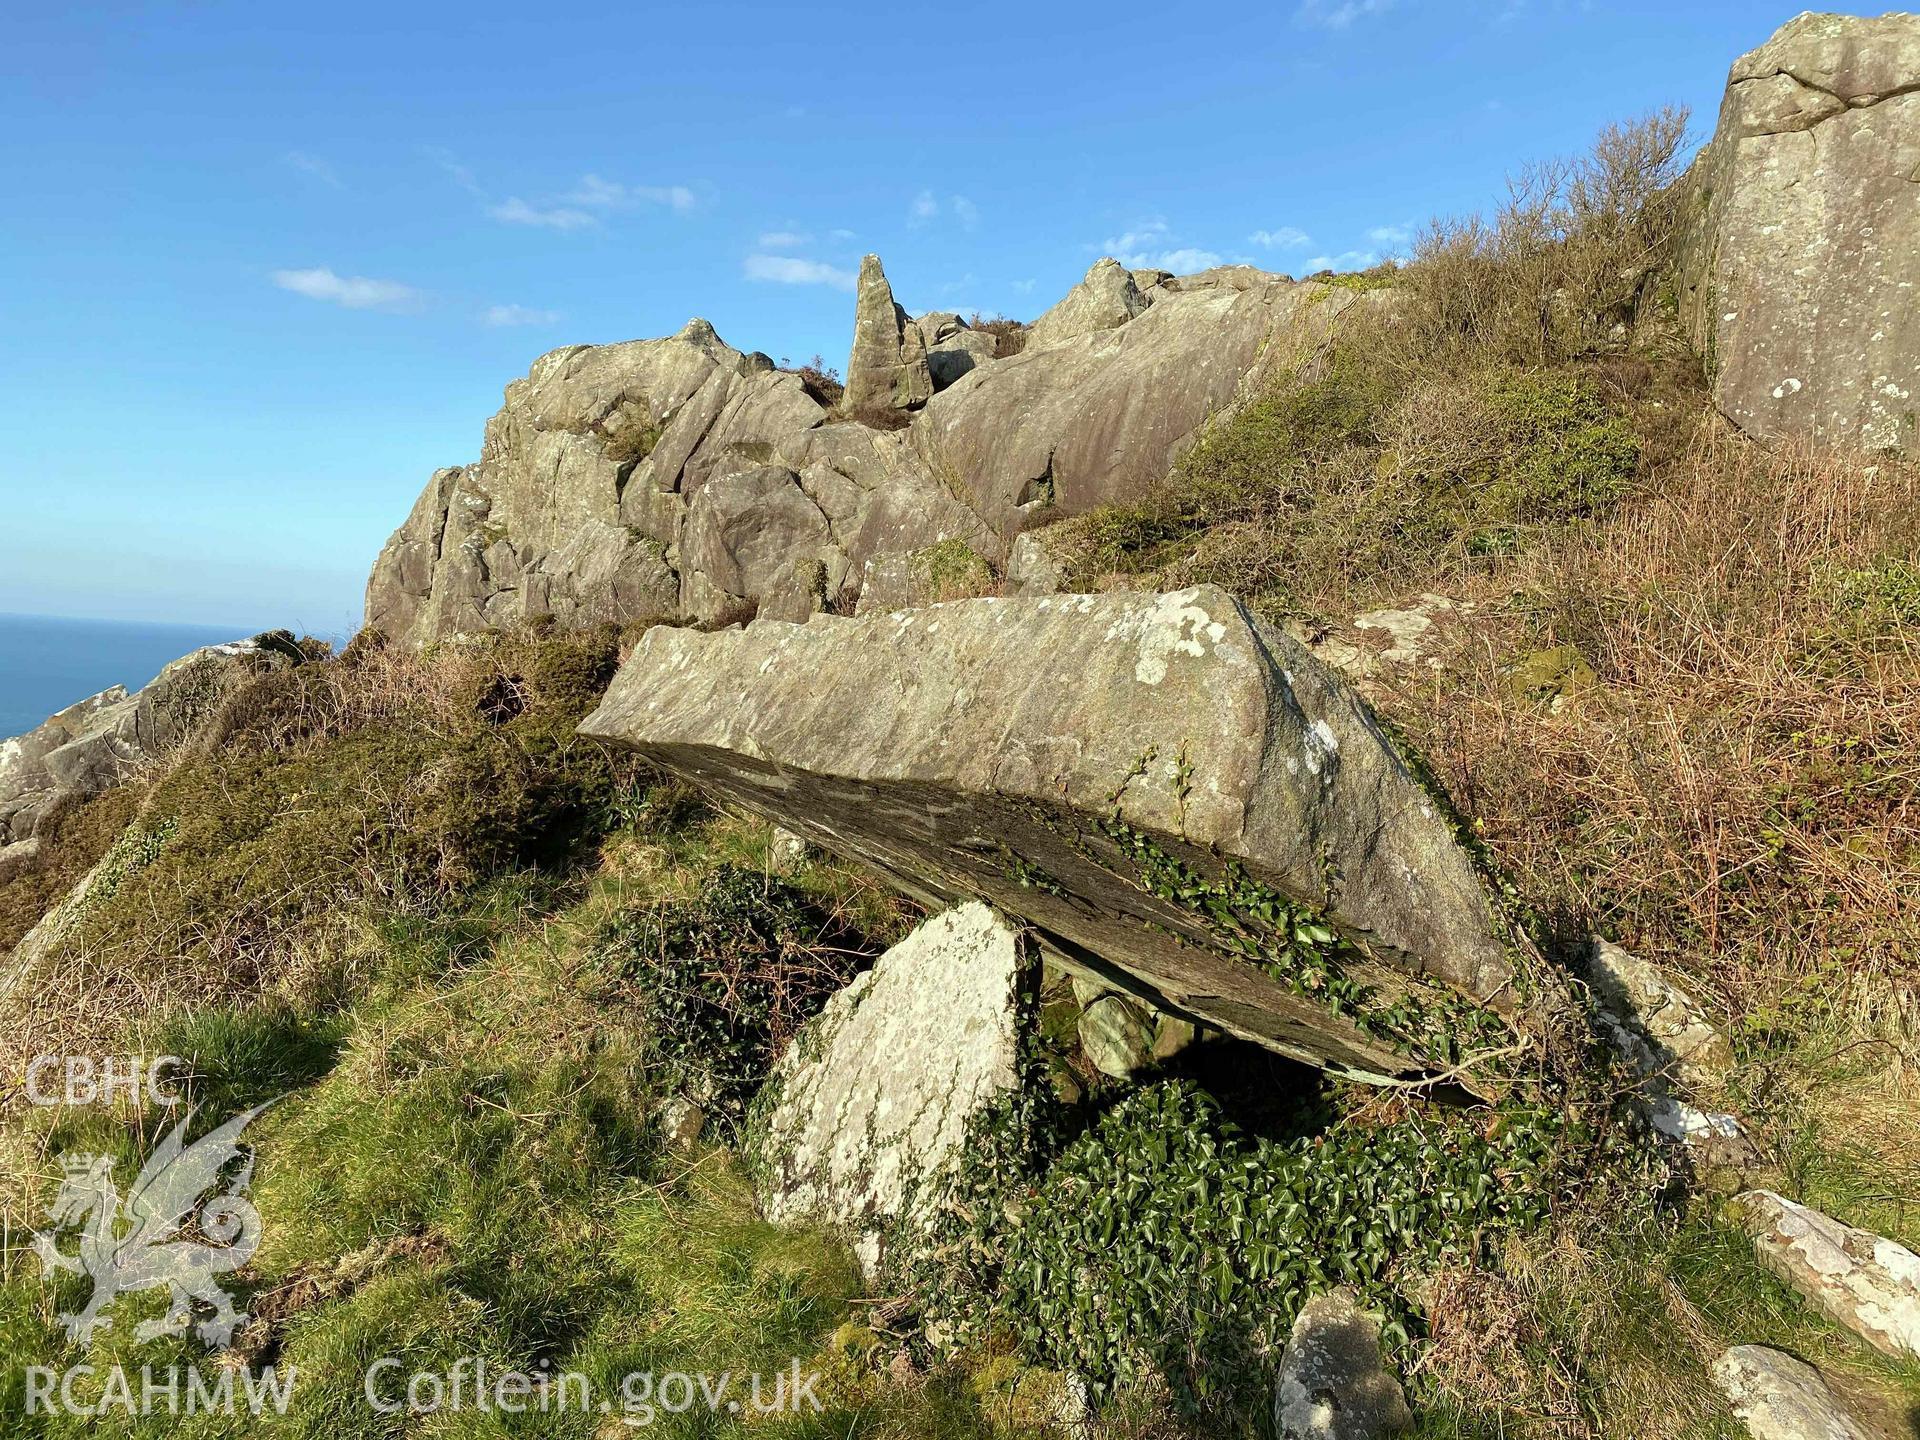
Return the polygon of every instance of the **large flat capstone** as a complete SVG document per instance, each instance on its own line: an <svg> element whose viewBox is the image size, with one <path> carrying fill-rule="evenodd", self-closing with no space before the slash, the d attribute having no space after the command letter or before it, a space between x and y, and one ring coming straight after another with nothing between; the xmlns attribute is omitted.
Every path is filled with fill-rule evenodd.
<svg viewBox="0 0 1920 1440"><path fill-rule="evenodd" d="M726 794L823 846L874 864L910 891L942 902L981 898L1026 921L1057 955L1172 1012L1330 1068L1378 1078L1433 1069L1374 1021L1355 1021L1355 986L1373 986L1369 1015L1391 1000L1514 1011L1513 975L1472 860L1362 703L1303 647L1213 586L1174 593L971 600L861 618L817 615L804 624L765 622L713 633L662 627L649 630L581 731L638 748L667 769ZM1360 953L1325 945L1334 930Z"/></svg>

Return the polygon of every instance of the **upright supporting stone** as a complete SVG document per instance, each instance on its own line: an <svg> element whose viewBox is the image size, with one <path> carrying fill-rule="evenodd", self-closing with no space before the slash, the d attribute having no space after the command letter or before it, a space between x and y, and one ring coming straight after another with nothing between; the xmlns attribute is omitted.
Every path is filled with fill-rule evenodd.
<svg viewBox="0 0 1920 1440"><path fill-rule="evenodd" d="M847 372L844 409L855 418L877 418L889 414L906 415L924 405L934 392L922 331L895 300L877 254L864 256L859 276L853 344Z"/></svg>

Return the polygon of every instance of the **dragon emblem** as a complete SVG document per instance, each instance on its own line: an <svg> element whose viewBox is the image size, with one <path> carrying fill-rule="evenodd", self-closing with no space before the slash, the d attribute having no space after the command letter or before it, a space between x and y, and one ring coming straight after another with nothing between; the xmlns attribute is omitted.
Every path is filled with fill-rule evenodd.
<svg viewBox="0 0 1920 1440"><path fill-rule="evenodd" d="M230 1346L235 1328L249 1317L237 1311L215 1279L246 1264L260 1243L259 1213L245 1197L252 1179L253 1149L238 1143L241 1131L268 1106L261 1105L230 1120L188 1145L185 1135L196 1113L192 1111L163 1136L123 1199L115 1183L111 1156L73 1154L64 1158L64 1177L50 1211L48 1228L33 1236L33 1246L46 1272L84 1273L94 1282L90 1298L82 1310L60 1315L70 1341L83 1345L112 1322L108 1312L120 1294L168 1287L171 1299L165 1316L136 1326L135 1340L144 1341L192 1329L210 1349ZM78 1230L78 1252L69 1256L57 1247L62 1232ZM209 1307L213 1313L195 1322L197 1306Z"/></svg>

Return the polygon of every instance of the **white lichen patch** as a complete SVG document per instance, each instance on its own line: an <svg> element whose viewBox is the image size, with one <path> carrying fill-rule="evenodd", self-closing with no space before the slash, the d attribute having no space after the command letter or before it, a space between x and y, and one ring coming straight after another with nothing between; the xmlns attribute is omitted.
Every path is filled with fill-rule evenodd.
<svg viewBox="0 0 1920 1440"><path fill-rule="evenodd" d="M1226 635L1226 627L1195 601L1197 591L1188 590L1159 595L1153 607L1142 616L1137 645L1135 680L1142 684L1158 685L1165 679L1170 659L1177 654L1200 658L1207 656L1209 644L1217 644Z"/></svg>

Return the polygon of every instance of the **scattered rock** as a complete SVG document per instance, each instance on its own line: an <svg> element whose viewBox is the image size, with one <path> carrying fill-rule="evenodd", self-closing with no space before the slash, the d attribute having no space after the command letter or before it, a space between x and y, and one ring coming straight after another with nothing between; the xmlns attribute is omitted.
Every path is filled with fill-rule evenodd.
<svg viewBox="0 0 1920 1440"><path fill-rule="evenodd" d="M1241 883L1343 929L1368 957L1349 977L1393 995L1429 981L1434 1002L1455 992L1510 1011L1512 970L1471 859L1361 702L1304 649L1214 587L1177 592L964 601L917 610L704 633L660 627L646 633L582 732L634 746L668 769L723 792L816 843L878 866L910 892L945 903L978 895L1025 920L1063 957L1154 1005L1313 1063L1373 1076L1419 1073L1417 1064L1310 994L1270 975L1220 936L1205 906L1176 894L1168 873L1218 887Z"/></svg>
<svg viewBox="0 0 1920 1440"><path fill-rule="evenodd" d="M793 875L811 858L813 848L804 837L782 827L775 827L774 834L768 848L769 863L776 874Z"/></svg>
<svg viewBox="0 0 1920 1440"><path fill-rule="evenodd" d="M705 1129L708 1117L705 1107L688 1097L676 1095L660 1107L658 1115L662 1137L671 1149L687 1149L697 1142Z"/></svg>
<svg viewBox="0 0 1920 1440"><path fill-rule="evenodd" d="M1098 331L1122 326L1149 307L1132 274L1114 258L1103 258L1095 262L1081 282L1031 324L1026 348L1040 349Z"/></svg>
<svg viewBox="0 0 1920 1440"><path fill-rule="evenodd" d="M933 392L922 331L896 302L877 254L865 255L859 273L853 346L848 365L843 408L856 419L908 413L925 404Z"/></svg>
<svg viewBox="0 0 1920 1440"><path fill-rule="evenodd" d="M1190 1021L1158 1012L1137 997L1076 975L1071 983L1081 1009L1076 1032L1089 1062L1104 1075L1123 1080L1186 1049L1197 1038L1198 1030Z"/></svg>
<svg viewBox="0 0 1920 1440"><path fill-rule="evenodd" d="M1598 678L1592 666L1574 645L1561 645L1531 652L1512 667L1507 680L1513 693L1521 698L1544 702L1557 714L1572 697L1593 684Z"/></svg>
<svg viewBox="0 0 1920 1440"><path fill-rule="evenodd" d="M1790 1285L1831 1321L1853 1332L1876 1350L1893 1357L1920 1355L1920 1257L1896 1242L1846 1224L1767 1190L1752 1190L1737 1197L1753 1236L1756 1254L1762 1266Z"/></svg>
<svg viewBox="0 0 1920 1440"><path fill-rule="evenodd" d="M1855 1416L1816 1368L1781 1351L1760 1345L1739 1345L1728 1349L1712 1366L1714 1377L1726 1394L1734 1414L1756 1440L1890 1440L1883 1430Z"/></svg>
<svg viewBox="0 0 1920 1440"><path fill-rule="evenodd" d="M1726 1037L1707 1020L1703 1008L1653 964L1596 935L1584 966L1585 977L1624 1035L1620 1040L1643 1073L1678 1080L1691 1088L1704 1089L1722 1084L1733 1065L1733 1055Z"/></svg>
<svg viewBox="0 0 1920 1440"><path fill-rule="evenodd" d="M769 1084L772 1104L753 1138L763 1213L776 1223L812 1219L846 1229L869 1277L877 1271L890 1226L935 1196L948 1167L958 1156L970 1119L1019 1084L1019 1028L1033 966L1027 942L987 906L975 901L932 918L881 957L874 966L835 996L782 1057Z"/></svg>
<svg viewBox="0 0 1920 1440"><path fill-rule="evenodd" d="M1355 617L1354 625L1357 629L1383 631L1389 638L1389 645L1378 652L1378 660L1390 664L1409 664L1425 659L1428 665L1438 669L1440 661L1425 654L1435 626L1434 616L1472 610L1472 606L1457 606L1447 597L1423 592L1414 606L1406 610L1384 609L1366 612Z"/></svg>
<svg viewBox="0 0 1920 1440"><path fill-rule="evenodd" d="M1920 16L1894 13L1872 18L1807 13L1788 22L1765 44L1734 62L1712 142L1698 156L1685 180L1678 295L1681 318L1710 367L1717 406L1746 431L1767 437L1795 434L1877 448L1912 446L1920 403L1920 311L1912 297L1920 282L1920 213L1914 205L1915 176L1920 174Z"/></svg>
<svg viewBox="0 0 1920 1440"><path fill-rule="evenodd" d="M1274 1407L1275 1430L1282 1440L1372 1440L1410 1428L1414 1421L1401 1386L1382 1359L1379 1318L1361 1309L1351 1292L1335 1291L1308 1301L1296 1319L1279 1366Z"/></svg>
<svg viewBox="0 0 1920 1440"><path fill-rule="evenodd" d="M934 391L943 390L977 366L996 358L997 348L993 335L963 327L929 346L927 353L927 361Z"/></svg>
<svg viewBox="0 0 1920 1440"><path fill-rule="evenodd" d="M1031 596L1058 593L1066 587L1066 568L1052 552L1044 537L1045 531L1027 531L1015 540L1010 550L1006 577L1013 594Z"/></svg>

